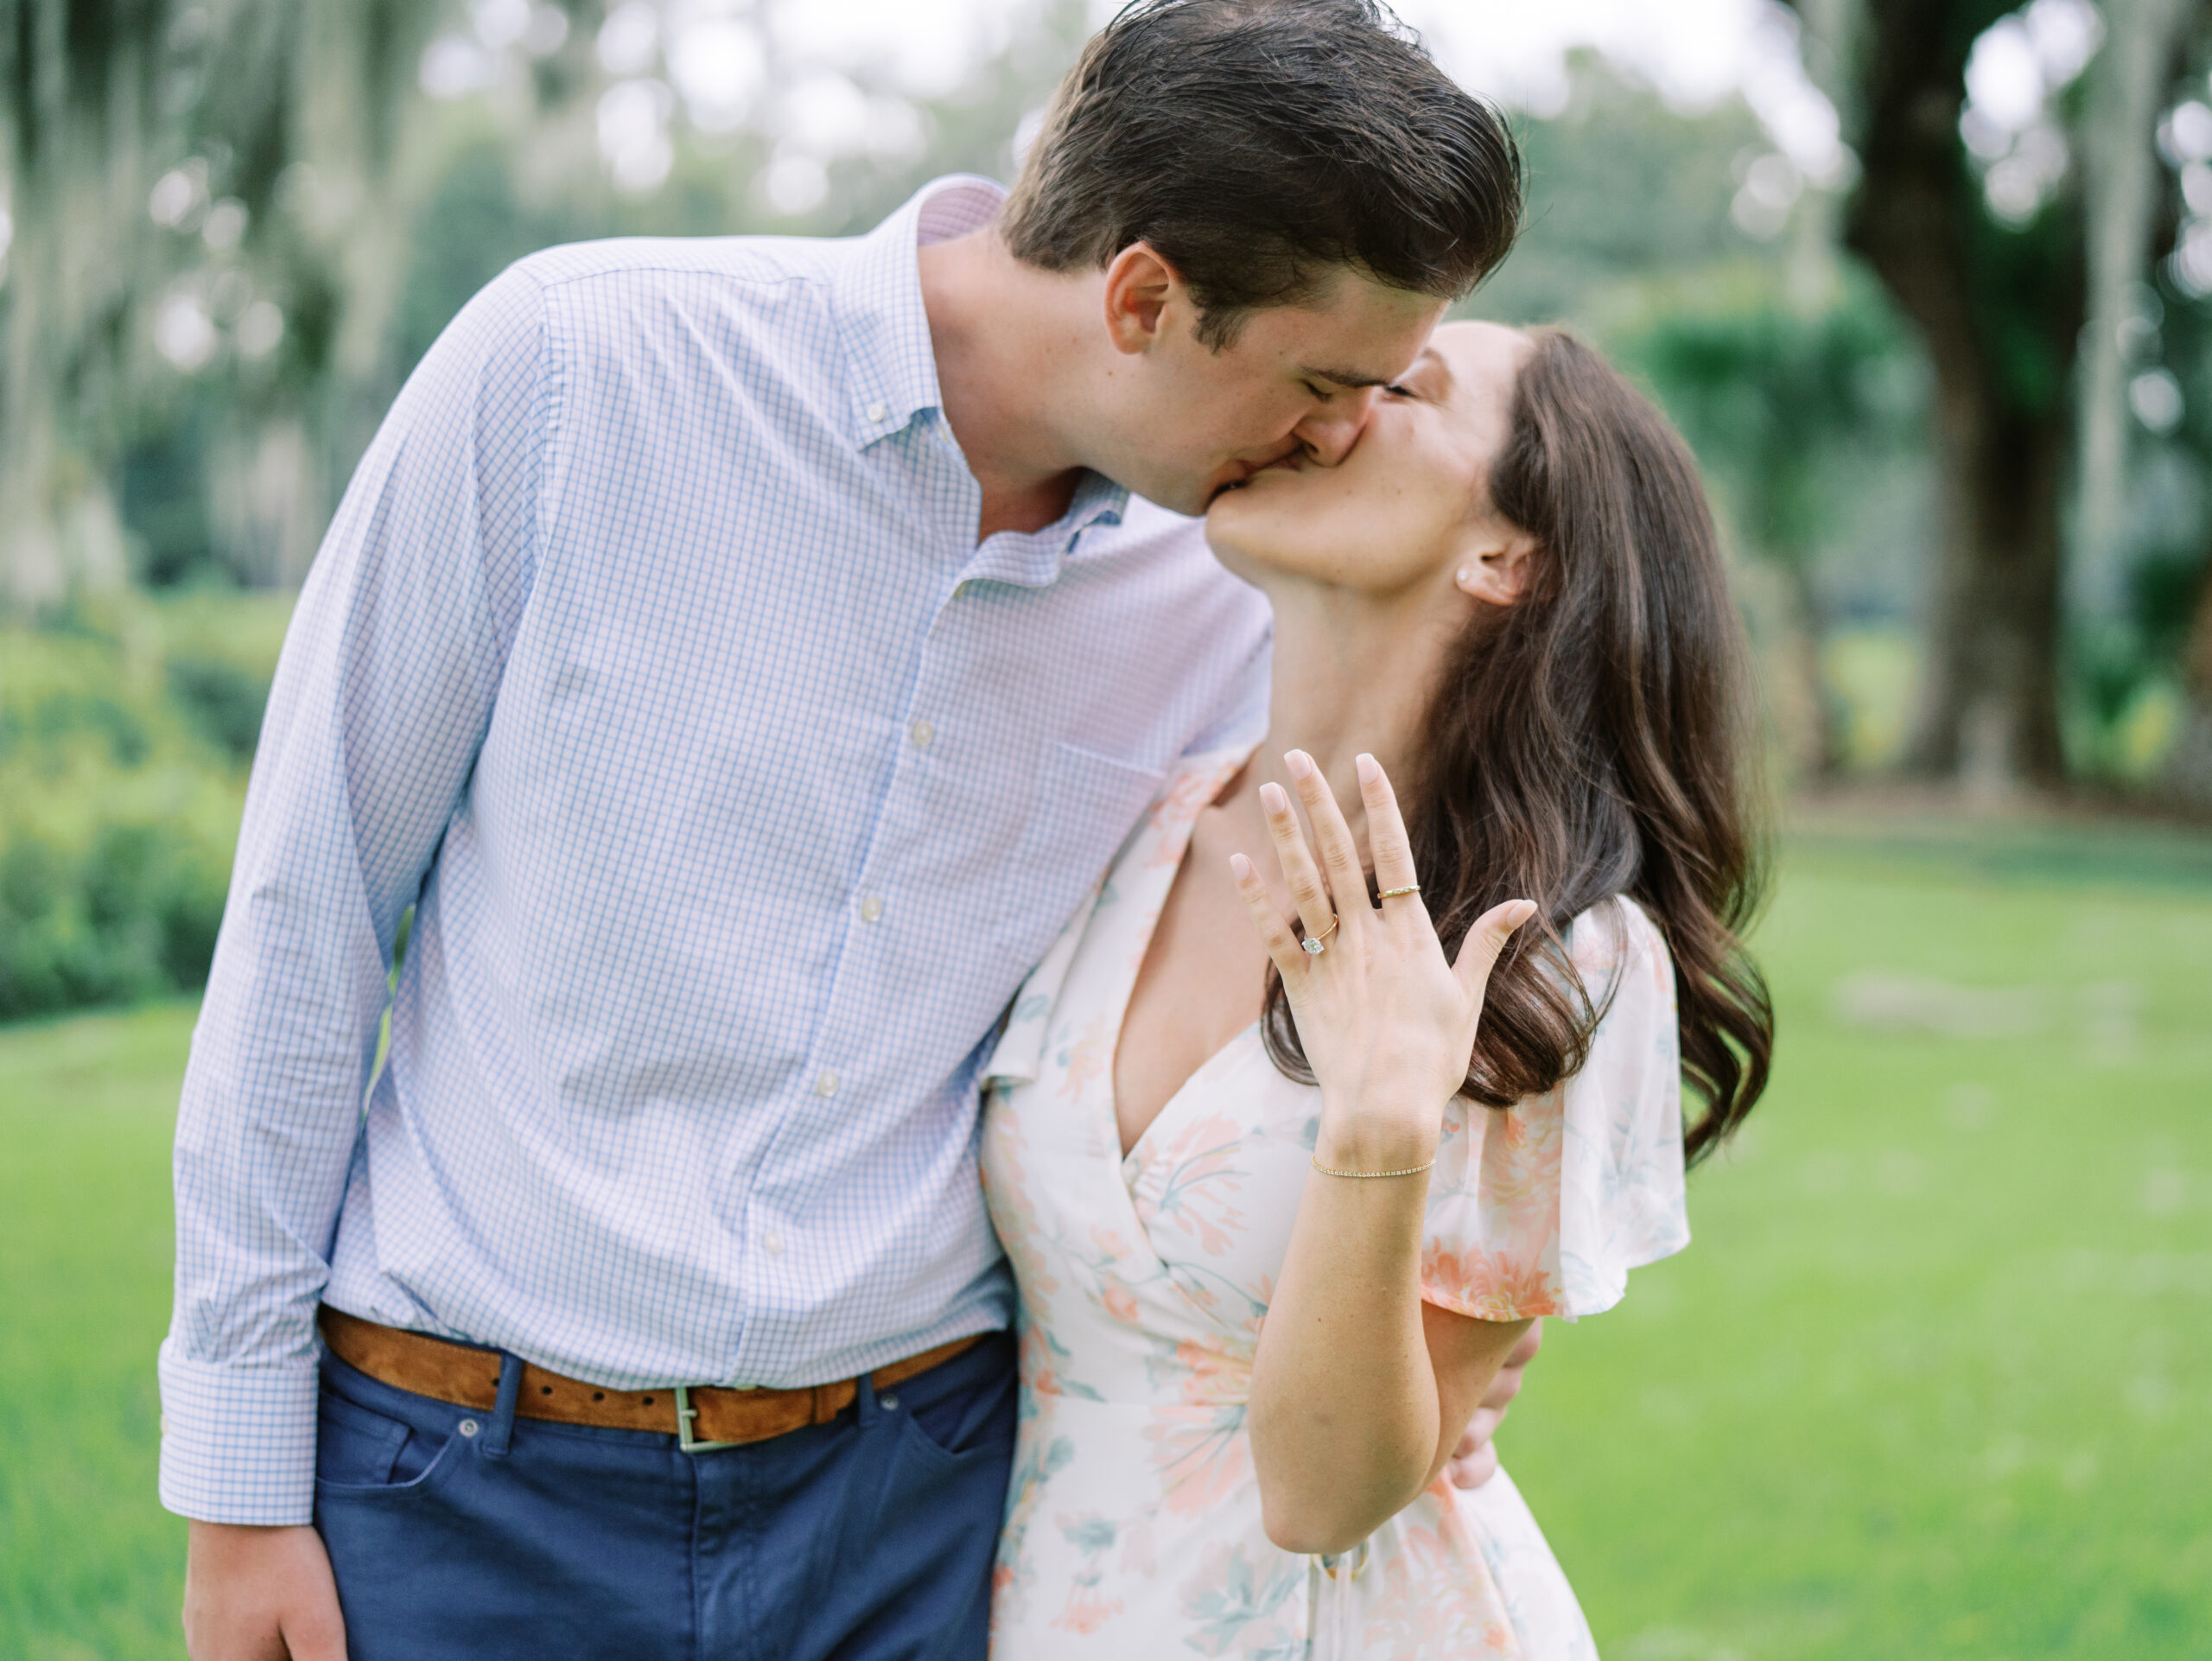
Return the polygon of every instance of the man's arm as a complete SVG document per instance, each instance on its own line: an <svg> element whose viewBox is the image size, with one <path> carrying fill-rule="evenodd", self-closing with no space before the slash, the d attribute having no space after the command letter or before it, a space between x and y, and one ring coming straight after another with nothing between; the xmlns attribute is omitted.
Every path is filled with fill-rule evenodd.
<svg viewBox="0 0 2212 1661"><path fill-rule="evenodd" d="M1496 1474L1500 1464L1494 1445L1494 1435L1522 1384L1525 1366L1535 1358L1541 1342L1542 1321L1533 1321L1523 1335L1509 1352L1471 1418L1447 1466L1451 1481L1462 1490L1480 1487Z"/></svg>
<svg viewBox="0 0 2212 1661"><path fill-rule="evenodd" d="M534 562L545 384L543 302L535 279L518 270L497 280L458 317L410 379L355 475L302 596L278 669L251 781L225 919L181 1101L175 1160L178 1258L173 1323L161 1360L165 1425L161 1486L163 1504L204 1524L303 1524L311 1518L316 1391L315 1322L383 1009L394 934L467 786Z"/></svg>

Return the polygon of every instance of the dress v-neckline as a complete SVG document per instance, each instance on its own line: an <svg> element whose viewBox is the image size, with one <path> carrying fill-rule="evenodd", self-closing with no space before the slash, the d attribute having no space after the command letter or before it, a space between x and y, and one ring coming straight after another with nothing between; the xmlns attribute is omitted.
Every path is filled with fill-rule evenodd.
<svg viewBox="0 0 2212 1661"><path fill-rule="evenodd" d="M1170 1096L1122 1155L1121 1163L1125 1186L1144 1166L1142 1156L1160 1124L1193 1088L1216 1071L1255 1034L1260 1023L1255 1020L1210 1053ZM1115 1112L1114 1146L1120 1147L1118 1112ZM1109 1091L1109 1110L1116 1108ZM1118 1029L1116 1042L1118 1048Z"/></svg>
<svg viewBox="0 0 2212 1661"><path fill-rule="evenodd" d="M1132 1143L1122 1149L1116 1078L1119 1053L1135 992L1174 886L1185 863L1199 818L1250 760L1249 750L1233 762L1214 768L1215 784L1205 802L1172 833L1179 838L1173 861L1166 866L1159 905L1153 909L1118 980L1112 1037L1103 1070L1103 1106L1108 1123L1108 1146L1120 1152L1120 1173L1125 1193L1143 1166L1142 1155L1162 1123L1193 1089L1256 1033L1260 1022L1255 1019L1207 1055L1163 1102Z"/></svg>

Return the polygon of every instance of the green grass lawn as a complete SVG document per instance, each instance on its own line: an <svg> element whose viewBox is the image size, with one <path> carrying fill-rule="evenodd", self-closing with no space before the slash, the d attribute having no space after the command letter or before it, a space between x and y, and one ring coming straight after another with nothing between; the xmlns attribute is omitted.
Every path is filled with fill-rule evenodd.
<svg viewBox="0 0 2212 1661"><path fill-rule="evenodd" d="M1503 1440L1508 1461L1579 1588L1609 1661L2177 1658L2212 1653L2212 873L2196 843L2069 834L1997 860L1983 847L1851 831L1799 840L1760 942L1783 1016L1778 1082L1735 1148L1694 1181L1694 1247L1637 1276L1620 1310L1573 1328L1557 1324ZM168 1138L191 1011L175 1006L0 1031L0 1658L175 1658L182 1530L153 1502L157 1410L153 1366L168 1299Z"/></svg>
<svg viewBox="0 0 2212 1661"><path fill-rule="evenodd" d="M185 1525L160 1510L154 1498L159 1416L155 1353L168 1324L172 1255L169 1144L193 1010L171 1006L0 1030L0 1657L25 1661L123 1661L184 1654L178 1625Z"/></svg>
<svg viewBox="0 0 2212 1661"><path fill-rule="evenodd" d="M1637 1276L1618 1310L1574 1328L1557 1323L1501 1448L1573 1581L1611 1661L2212 1656L2212 884L2158 839L2078 843L2069 859L1947 857L1940 849L1827 837L1796 845L1758 945L1775 987L1782 1036L1776 1084L1734 1147L1692 1181L1693 1248Z"/></svg>

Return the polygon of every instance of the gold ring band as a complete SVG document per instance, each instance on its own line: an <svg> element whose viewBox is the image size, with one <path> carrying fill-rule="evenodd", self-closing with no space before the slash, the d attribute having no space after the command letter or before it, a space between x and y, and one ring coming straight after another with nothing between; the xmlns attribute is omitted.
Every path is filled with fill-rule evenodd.
<svg viewBox="0 0 2212 1661"><path fill-rule="evenodd" d="M1319 956L1325 949L1325 944L1328 938L1336 932L1341 922L1341 916L1333 916L1328 928L1317 934L1308 934L1300 943L1302 949L1310 955Z"/></svg>
<svg viewBox="0 0 2212 1661"><path fill-rule="evenodd" d="M1380 891L1379 898L1385 899L1418 894L1421 891L1420 885L1416 884Z"/></svg>

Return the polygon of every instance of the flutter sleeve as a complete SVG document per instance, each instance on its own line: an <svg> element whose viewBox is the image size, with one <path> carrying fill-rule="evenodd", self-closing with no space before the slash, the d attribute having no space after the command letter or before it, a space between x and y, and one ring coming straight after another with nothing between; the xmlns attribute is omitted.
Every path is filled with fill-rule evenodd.
<svg viewBox="0 0 2212 1661"><path fill-rule="evenodd" d="M1497 1322L1554 1314L1570 1319L1609 1309L1624 1293L1628 1271L1681 1251L1689 1239L1685 1200L1677 1016L1671 959L1656 926L1631 901L1607 901L1576 919L1569 936L1573 959L1592 1000L1603 1010L1584 1067L1551 1091L1498 1111L1455 1098L1448 1111L1427 1200L1421 1271L1422 1296L1443 1308Z"/></svg>

